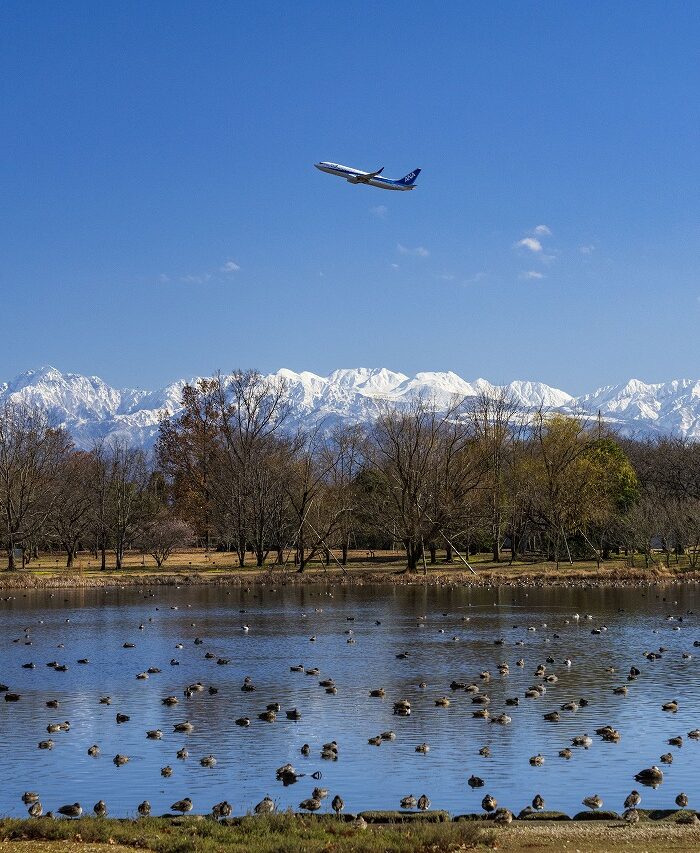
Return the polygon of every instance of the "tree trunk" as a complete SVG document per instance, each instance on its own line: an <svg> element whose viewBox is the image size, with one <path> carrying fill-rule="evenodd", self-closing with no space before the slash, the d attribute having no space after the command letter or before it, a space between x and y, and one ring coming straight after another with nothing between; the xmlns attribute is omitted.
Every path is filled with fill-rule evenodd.
<svg viewBox="0 0 700 853"><path fill-rule="evenodd" d="M283 546L278 546L277 549L277 564L279 565L283 565L284 561L284 550Z"/></svg>
<svg viewBox="0 0 700 853"><path fill-rule="evenodd" d="M453 561L453 550L452 545L448 543L446 549L446 557L445 561L448 563L452 563Z"/></svg>
<svg viewBox="0 0 700 853"><path fill-rule="evenodd" d="M430 554L430 561L431 565L435 565L437 563L436 552L437 549L435 543L430 543L428 547Z"/></svg>
<svg viewBox="0 0 700 853"><path fill-rule="evenodd" d="M106 548L104 544L102 544L100 549L101 557L101 569L102 571L106 570Z"/></svg>
<svg viewBox="0 0 700 853"><path fill-rule="evenodd" d="M347 544L344 543L342 546L341 563L344 567L345 566L347 565L348 553L348 548Z"/></svg>
<svg viewBox="0 0 700 853"><path fill-rule="evenodd" d="M66 560L66 568L72 568L73 566L75 554L75 548L69 547L71 546L66 546L67 557Z"/></svg>

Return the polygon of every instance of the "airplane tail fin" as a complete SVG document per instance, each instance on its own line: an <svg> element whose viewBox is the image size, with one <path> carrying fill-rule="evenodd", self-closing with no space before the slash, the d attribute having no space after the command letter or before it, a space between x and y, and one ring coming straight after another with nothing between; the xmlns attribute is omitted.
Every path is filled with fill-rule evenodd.
<svg viewBox="0 0 700 853"><path fill-rule="evenodd" d="M399 183L410 186L414 184L422 169L418 168L412 171L402 178Z"/></svg>

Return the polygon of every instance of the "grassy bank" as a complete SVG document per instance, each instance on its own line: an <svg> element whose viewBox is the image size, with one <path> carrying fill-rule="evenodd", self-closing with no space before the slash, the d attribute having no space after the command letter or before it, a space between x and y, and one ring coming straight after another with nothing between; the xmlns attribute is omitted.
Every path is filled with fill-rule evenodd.
<svg viewBox="0 0 700 853"><path fill-rule="evenodd" d="M419 821L401 825L370 824L364 830L330 816L309 817L286 814L266 817L247 817L228 827L202 818L167 819L163 818L141 819L137 821L85 818L78 821L62 820L0 820L0 848L16 853L97 853L104 850L119 853L136 849L165 853L288 853L361 853L420 853L492 848L513 853L536 849L544 853L572 849L585 853L622 850L662 853L671 849L680 853L700 850L700 830L697 825L682 825L672 819L658 821L642 820L633 827L621 821L517 821L509 826L497 827L484 820L435 823Z"/></svg>
<svg viewBox="0 0 700 853"><path fill-rule="evenodd" d="M667 567L660 559L646 568L639 559L633 567L623 558L606 561L599 566L595 561L579 561L572 563L534 562L492 562L486 554L469 558L475 574L456 560L448 564L443 559L416 572L407 573L401 554L389 552L352 552L346 568L331 560L330 566L314 560L300 575L290 559L284 567L268 562L262 569L253 565L239 567L231 553L206 552L202 549L175 554L159 569L151 558L138 554L127 554L123 569L116 571L112 566L103 571L91 555L81 554L71 569L64 567L62 556L44 555L33 561L24 569L0 572L0 589L65 588L158 585L225 585L326 583L331 584L462 584L487 586L500 585L617 585L700 580L700 571L691 570L684 559Z"/></svg>

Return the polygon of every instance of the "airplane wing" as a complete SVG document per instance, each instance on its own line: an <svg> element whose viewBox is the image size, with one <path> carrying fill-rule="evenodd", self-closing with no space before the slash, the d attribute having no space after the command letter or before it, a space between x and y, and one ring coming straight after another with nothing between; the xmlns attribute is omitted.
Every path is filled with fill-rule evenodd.
<svg viewBox="0 0 700 853"><path fill-rule="evenodd" d="M373 178L379 175L383 172L384 168L382 166L379 170L372 172L367 173L363 175L357 175L357 182L367 183Z"/></svg>

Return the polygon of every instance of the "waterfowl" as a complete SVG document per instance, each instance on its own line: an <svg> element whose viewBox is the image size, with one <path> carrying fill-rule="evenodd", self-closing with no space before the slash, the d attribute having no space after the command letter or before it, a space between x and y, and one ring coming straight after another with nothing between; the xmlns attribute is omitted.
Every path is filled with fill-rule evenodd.
<svg viewBox="0 0 700 853"><path fill-rule="evenodd" d="M392 730L388 730L383 732L379 735L381 739L387 741L391 741L395 740L396 736Z"/></svg>
<svg viewBox="0 0 700 853"><path fill-rule="evenodd" d="M559 722L561 718L559 712L555 710L544 714L543 717L546 721L555 722Z"/></svg>
<svg viewBox="0 0 700 853"><path fill-rule="evenodd" d="M400 805L402 809L407 810L411 810L417 808L417 801L415 797L411 794L404 797L400 800Z"/></svg>
<svg viewBox="0 0 700 853"><path fill-rule="evenodd" d="M275 806L274 802L270 797L266 795L254 808L255 814L272 814L275 810Z"/></svg>
<svg viewBox="0 0 700 853"><path fill-rule="evenodd" d="M195 727L187 720L181 723L174 724L173 729L174 732L185 733L189 733L193 731Z"/></svg>
<svg viewBox="0 0 700 853"><path fill-rule="evenodd" d="M312 798L322 800L326 798L329 793L328 789L319 787L315 787L312 792Z"/></svg>
<svg viewBox="0 0 700 853"><path fill-rule="evenodd" d="M176 752L176 758L180 760L185 760L189 757L189 753L187 749L183 747Z"/></svg>
<svg viewBox="0 0 700 853"><path fill-rule="evenodd" d="M43 740L38 743L38 748L44 750L50 750L54 748L55 742L51 739L46 739L48 740Z"/></svg>
<svg viewBox="0 0 700 853"><path fill-rule="evenodd" d="M301 719L301 712L295 708L290 710L286 711L286 718L290 720L297 720Z"/></svg>
<svg viewBox="0 0 700 853"><path fill-rule="evenodd" d="M169 706L173 706L179 704L179 699L175 696L168 696L161 700L163 705Z"/></svg>
<svg viewBox="0 0 700 853"><path fill-rule="evenodd" d="M215 819L225 818L230 816L232 812L232 806L225 800L221 802L216 804L212 808L212 814Z"/></svg>
<svg viewBox="0 0 700 853"><path fill-rule="evenodd" d="M673 755L670 753L666 753L660 756L660 760L662 763L669 764L673 763Z"/></svg>
<svg viewBox="0 0 700 853"><path fill-rule="evenodd" d="M311 797L302 801L298 806L303 810L313 812L318 811L321 807L321 801L315 798Z"/></svg>
<svg viewBox="0 0 700 853"><path fill-rule="evenodd" d="M573 754L571 750L567 747L559 751L558 755L562 758L569 760L572 758Z"/></svg>
<svg viewBox="0 0 700 853"><path fill-rule="evenodd" d="M504 725L508 725L512 722L512 718L508 715L504 713L502 713L495 717L490 719L490 723L495 724Z"/></svg>
<svg viewBox="0 0 700 853"><path fill-rule="evenodd" d="M483 799L481 804L483 809L488 813L494 812L498 806L497 800L491 795L487 794Z"/></svg>
<svg viewBox="0 0 700 853"><path fill-rule="evenodd" d="M366 820L361 815L357 815L353 821L352 820L351 826L355 829L361 831L366 830L368 825Z"/></svg>
<svg viewBox="0 0 700 853"><path fill-rule="evenodd" d="M484 780L479 777L472 775L467 781L467 783L470 787L475 788L484 786Z"/></svg>
<svg viewBox="0 0 700 853"><path fill-rule="evenodd" d="M641 802L641 797L640 793L636 790L632 790L630 794L627 797L624 802L624 809L632 809L637 807Z"/></svg>
<svg viewBox="0 0 700 853"><path fill-rule="evenodd" d="M577 736L571 739L572 746L588 748L592 745L592 739L586 734Z"/></svg>
<svg viewBox="0 0 700 853"><path fill-rule="evenodd" d="M235 720L235 724L242 727L248 727L250 724L250 719L247 717L242 717Z"/></svg>
<svg viewBox="0 0 700 853"><path fill-rule="evenodd" d="M151 806L149 800L145 800L140 803L137 809L138 814L143 817L148 817L151 813Z"/></svg>
<svg viewBox="0 0 700 853"><path fill-rule="evenodd" d="M561 706L561 710L569 712L576 712L580 707L578 703L574 701L570 701L565 703Z"/></svg>
<svg viewBox="0 0 700 853"><path fill-rule="evenodd" d="M47 708L50 708L55 709L59 707L59 701L55 699L51 699L53 700L47 700L45 704Z"/></svg>
<svg viewBox="0 0 700 853"><path fill-rule="evenodd" d="M41 817L43 812L43 808L41 803L38 799L30 805L28 809L28 815L31 817Z"/></svg>
<svg viewBox="0 0 700 853"><path fill-rule="evenodd" d="M540 794L536 794L532 801L532 808L538 811L542 811L545 806L545 802L543 798Z"/></svg>
<svg viewBox="0 0 700 853"><path fill-rule="evenodd" d="M679 706L678 701L674 699L674 700L667 702L662 705L662 710L668 712L674 713L678 711Z"/></svg>
<svg viewBox="0 0 700 853"><path fill-rule="evenodd" d="M637 823L639 820L639 812L634 808L630 808L625 811L622 816L627 823L632 825Z"/></svg>
<svg viewBox="0 0 700 853"><path fill-rule="evenodd" d="M98 817L106 817L108 813L108 809L104 800L100 800L94 804L93 809L94 814Z"/></svg>
<svg viewBox="0 0 700 853"><path fill-rule="evenodd" d="M663 781L664 775L662 770L655 765L650 768L647 768L640 771L635 775L635 780L648 785L660 785Z"/></svg>
<svg viewBox="0 0 700 853"><path fill-rule="evenodd" d="M679 793L675 799L675 804L681 808L687 808L689 800L688 796L684 793Z"/></svg>
<svg viewBox="0 0 700 853"><path fill-rule="evenodd" d="M681 747L683 743L683 739L682 736L675 736L668 739L668 744L677 747Z"/></svg>
<svg viewBox="0 0 700 853"><path fill-rule="evenodd" d="M305 756L308 756L310 753L310 746L308 743L304 743L300 749L300 753Z"/></svg>
<svg viewBox="0 0 700 853"><path fill-rule="evenodd" d="M628 694L628 690L627 686L622 685L624 686L620 686L613 689L613 694L618 695L627 696Z"/></svg>
<svg viewBox="0 0 700 853"><path fill-rule="evenodd" d="M479 719L489 719L490 715L488 708L480 708L472 713L472 717Z"/></svg>
<svg viewBox="0 0 700 853"><path fill-rule="evenodd" d="M111 697L107 696L104 696L99 699L99 704L110 705L112 700L111 701Z"/></svg>
<svg viewBox="0 0 700 853"><path fill-rule="evenodd" d="M116 754L113 759L113 762L117 767L122 766L129 762L129 757L123 754Z"/></svg>
<svg viewBox="0 0 700 853"><path fill-rule="evenodd" d="M171 766L169 765L165 765L167 766L162 767L160 771L160 775L165 778L168 778L172 776L173 771Z"/></svg>
<svg viewBox="0 0 700 853"><path fill-rule="evenodd" d="M687 733L687 735L690 739L699 740L700 740L700 729L695 729Z"/></svg>
<svg viewBox="0 0 700 853"><path fill-rule="evenodd" d="M417 806L420 811L425 811L429 810L431 803L427 795L423 794L417 799Z"/></svg>
<svg viewBox="0 0 700 853"><path fill-rule="evenodd" d="M472 704L486 705L490 704L490 697L486 694L477 694L472 696Z"/></svg>
<svg viewBox="0 0 700 853"><path fill-rule="evenodd" d="M100 754L100 748L97 744L93 744L88 748L87 753L90 757L98 757Z"/></svg>
<svg viewBox="0 0 700 853"><path fill-rule="evenodd" d="M596 793L595 795L587 797L583 799L582 803L589 808L594 811L598 810L603 806L603 801Z"/></svg>
<svg viewBox="0 0 700 853"><path fill-rule="evenodd" d="M130 716L122 713L117 713L116 716L116 722L117 724L121 724L129 721L130 720Z"/></svg>
<svg viewBox="0 0 700 853"><path fill-rule="evenodd" d="M211 754L201 758L200 761L200 765L204 767L210 767L210 768L215 766L218 760Z"/></svg>
<svg viewBox="0 0 700 853"><path fill-rule="evenodd" d="M415 751L419 753L426 754L430 751L430 747L427 743L423 743L416 746Z"/></svg>
<svg viewBox="0 0 700 853"><path fill-rule="evenodd" d="M492 820L496 823L502 825L508 825L512 823L513 819L513 813L509 809L505 808L499 808L492 814Z"/></svg>
<svg viewBox="0 0 700 853"><path fill-rule="evenodd" d="M545 760L543 755L539 754L530 757L529 760L530 765L535 766L539 766L543 765Z"/></svg>
<svg viewBox="0 0 700 853"><path fill-rule="evenodd" d="M266 710L258 715L258 719L263 721L272 723L276 721L276 715L275 711L271 710Z"/></svg>
<svg viewBox="0 0 700 853"><path fill-rule="evenodd" d="M24 804L28 805L38 801L39 799L39 794L36 792L25 791L21 798Z"/></svg>
<svg viewBox="0 0 700 853"><path fill-rule="evenodd" d="M380 746L382 742L382 738L379 736L373 736L368 739L368 743L369 745Z"/></svg>
<svg viewBox="0 0 700 853"><path fill-rule="evenodd" d="M506 706L519 706L519 697L515 696L517 697L514 697L506 698L505 702Z"/></svg>
<svg viewBox="0 0 700 853"><path fill-rule="evenodd" d="M491 751L488 745L485 745L479 749L479 755L483 756L484 757L491 757Z"/></svg>
<svg viewBox="0 0 700 853"><path fill-rule="evenodd" d="M72 818L80 818L83 811L80 803L76 802L77 803L61 806L58 810L59 814Z"/></svg>
<svg viewBox="0 0 700 853"><path fill-rule="evenodd" d="M192 800L188 797L177 801L170 806L171 810L176 812L185 813L191 811L193 806Z"/></svg>
<svg viewBox="0 0 700 853"><path fill-rule="evenodd" d="M161 739L163 735L163 730L157 729L155 730L147 730L146 735L147 739Z"/></svg>
<svg viewBox="0 0 700 853"><path fill-rule="evenodd" d="M394 703L393 710L393 714L401 716L406 716L410 715L411 711L411 704L407 699L402 699Z"/></svg>
<svg viewBox="0 0 700 853"><path fill-rule="evenodd" d="M450 704L450 700L446 697L441 697L435 700L435 706L440 707L448 707Z"/></svg>

